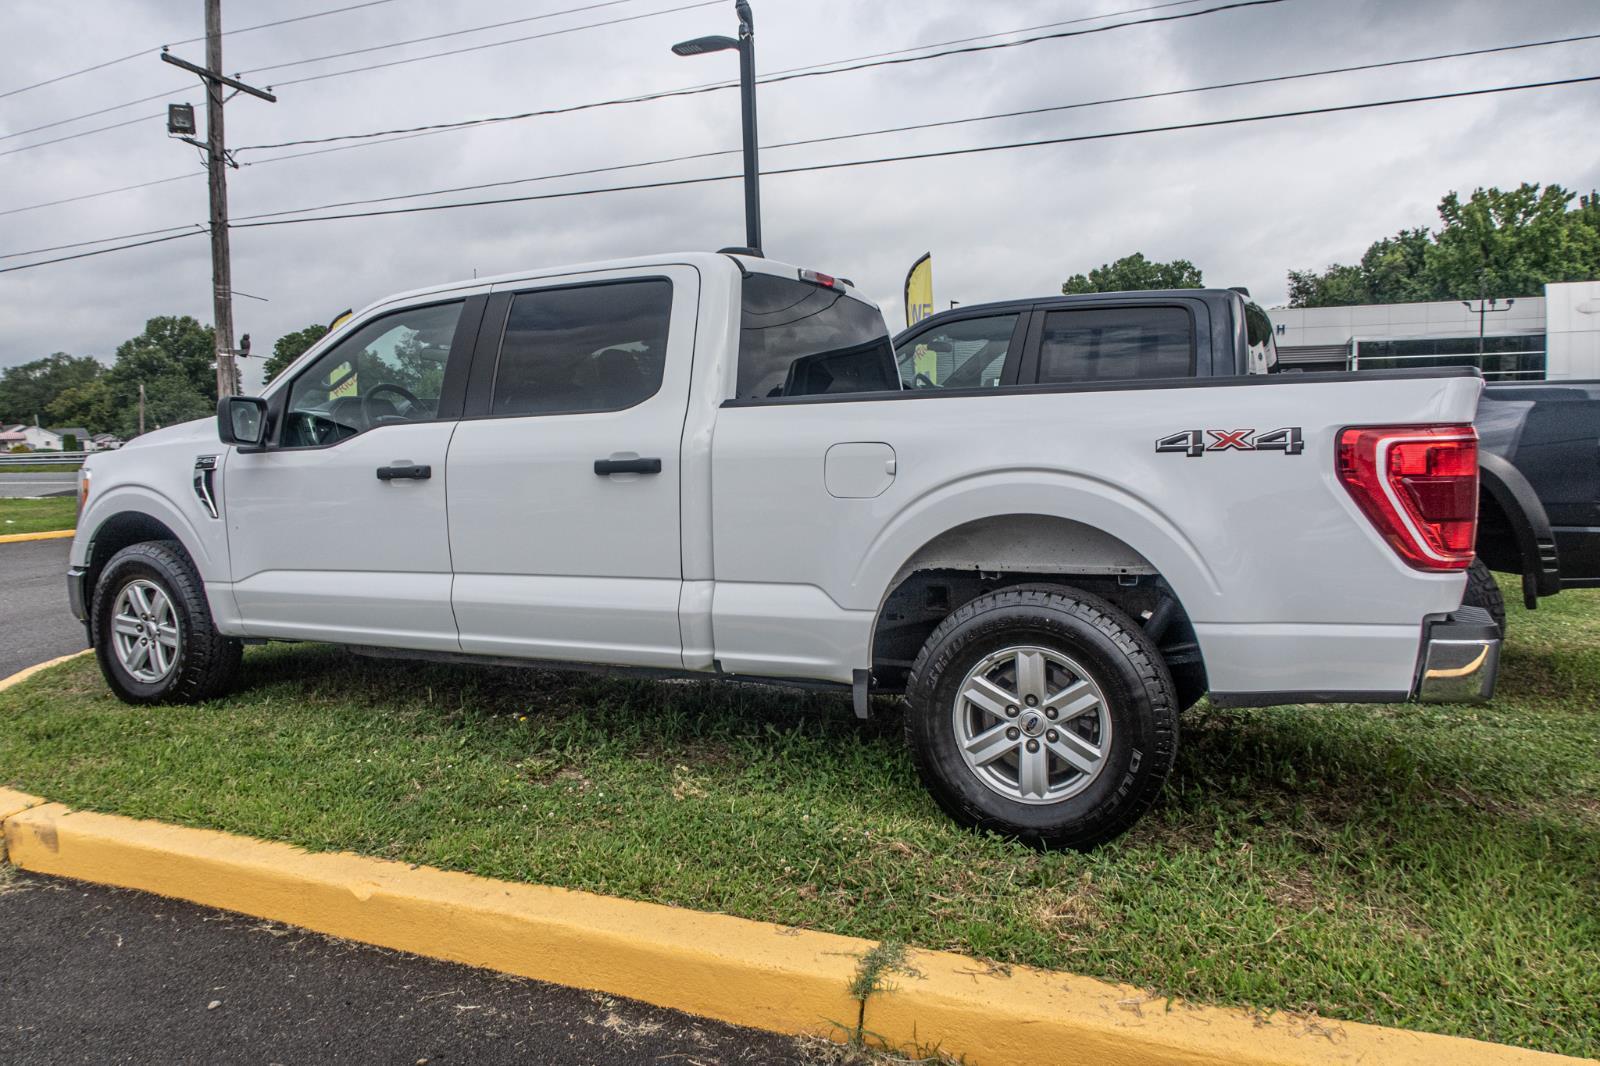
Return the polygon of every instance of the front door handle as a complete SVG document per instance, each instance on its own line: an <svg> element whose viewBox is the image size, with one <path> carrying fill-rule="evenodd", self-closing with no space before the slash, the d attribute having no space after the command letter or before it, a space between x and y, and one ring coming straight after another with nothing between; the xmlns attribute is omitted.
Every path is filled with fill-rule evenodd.
<svg viewBox="0 0 1600 1066"><path fill-rule="evenodd" d="M631 458L629 459L598 459L594 461L594 473L601 476L629 473L636 474L659 474L663 468L661 458Z"/></svg>
<svg viewBox="0 0 1600 1066"><path fill-rule="evenodd" d="M407 479L414 480L425 480L431 478L431 466L426 464L414 464L402 462L398 462L391 465L377 468L376 475L379 480L387 481Z"/></svg>

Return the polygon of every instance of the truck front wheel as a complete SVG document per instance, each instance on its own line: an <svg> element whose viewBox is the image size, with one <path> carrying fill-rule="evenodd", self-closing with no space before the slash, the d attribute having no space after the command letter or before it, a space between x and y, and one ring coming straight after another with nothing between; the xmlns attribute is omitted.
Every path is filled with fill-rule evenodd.
<svg viewBox="0 0 1600 1066"><path fill-rule="evenodd" d="M100 574L94 590L92 616L95 650L103 676L120 700L135 704L198 702L220 696L232 686L241 664L241 642L221 635L213 624L201 579L179 544L170 540L132 544L113 555Z"/></svg>
<svg viewBox="0 0 1600 1066"><path fill-rule="evenodd" d="M997 591L964 604L938 627L921 650L907 682L906 736L920 775L938 803L957 821L1041 846L1088 849L1122 834L1154 803L1172 767L1178 740L1178 707L1173 681L1159 653L1134 621L1102 599L1072 588L1046 589L1033 587Z"/></svg>

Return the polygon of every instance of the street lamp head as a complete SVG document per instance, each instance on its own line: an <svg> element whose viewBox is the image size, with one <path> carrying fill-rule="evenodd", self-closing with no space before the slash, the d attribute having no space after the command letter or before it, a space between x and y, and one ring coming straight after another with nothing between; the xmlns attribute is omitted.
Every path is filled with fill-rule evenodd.
<svg viewBox="0 0 1600 1066"><path fill-rule="evenodd" d="M727 50L737 50L740 46L740 42L727 36L713 35L678 43L672 46L673 53L679 56L691 56Z"/></svg>

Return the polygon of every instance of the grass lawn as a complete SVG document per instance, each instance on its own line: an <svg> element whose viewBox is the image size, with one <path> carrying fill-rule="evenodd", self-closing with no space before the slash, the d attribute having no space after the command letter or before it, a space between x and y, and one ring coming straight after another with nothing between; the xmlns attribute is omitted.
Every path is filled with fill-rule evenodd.
<svg viewBox="0 0 1600 1066"><path fill-rule="evenodd" d="M28 499L0 498L0 535L74 529L77 513L77 502L75 496Z"/></svg>
<svg viewBox="0 0 1600 1066"><path fill-rule="evenodd" d="M31 464L10 465L0 466L0 473L75 473L81 468L81 464L77 463L64 464L58 463L35 463Z"/></svg>
<svg viewBox="0 0 1600 1066"><path fill-rule="evenodd" d="M204 707L131 708L112 700L89 659L62 666L0 695L0 782L85 807L679 905L1073 971L1202 1000L1397 1025L1583 1055L1600 1055L1600 594L1564 592L1531 614L1514 607L1498 699L1487 707L1355 706L1190 711L1178 765L1164 801L1127 837L1090 855L1043 853L953 827L923 793L901 744L898 710L881 700L874 721L858 725L844 699L714 684L625 682L533 672L360 660L328 647L279 645L250 650L240 694Z"/></svg>

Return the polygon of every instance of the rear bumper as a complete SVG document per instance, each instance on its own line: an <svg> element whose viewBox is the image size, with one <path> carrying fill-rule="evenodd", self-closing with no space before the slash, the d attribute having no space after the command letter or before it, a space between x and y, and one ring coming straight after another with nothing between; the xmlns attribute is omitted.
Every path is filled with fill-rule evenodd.
<svg viewBox="0 0 1600 1066"><path fill-rule="evenodd" d="M1422 702L1481 702L1492 698L1497 678L1501 633L1485 609L1472 607L1463 607L1448 615L1430 620L1426 623L1413 697Z"/></svg>

